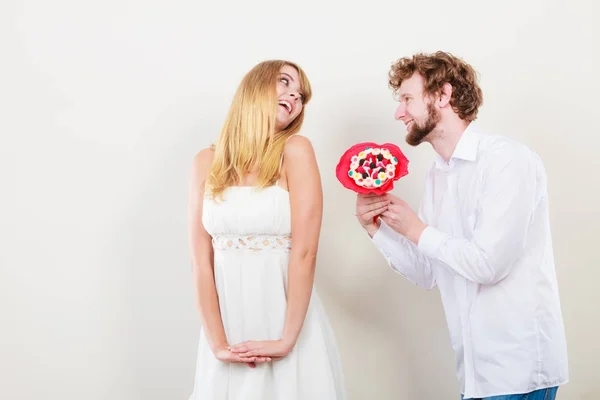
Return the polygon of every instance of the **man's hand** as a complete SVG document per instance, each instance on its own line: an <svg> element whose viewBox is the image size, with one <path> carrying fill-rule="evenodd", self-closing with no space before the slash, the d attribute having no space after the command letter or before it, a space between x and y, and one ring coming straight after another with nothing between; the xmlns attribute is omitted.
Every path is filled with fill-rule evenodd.
<svg viewBox="0 0 600 400"><path fill-rule="evenodd" d="M390 200L391 203L387 206L387 210L383 212L381 218L385 223L397 232L416 244L417 244L422 233L425 229L428 226L420 220L417 215L408 205L408 204L396 196L392 195L388 193L387 196Z"/></svg>
<svg viewBox="0 0 600 400"><path fill-rule="evenodd" d="M390 203L390 201L387 194L382 195L366 194L357 194L356 211L356 215L360 224L361 224L372 238L379 228L378 224L375 222L375 218L387 210Z"/></svg>

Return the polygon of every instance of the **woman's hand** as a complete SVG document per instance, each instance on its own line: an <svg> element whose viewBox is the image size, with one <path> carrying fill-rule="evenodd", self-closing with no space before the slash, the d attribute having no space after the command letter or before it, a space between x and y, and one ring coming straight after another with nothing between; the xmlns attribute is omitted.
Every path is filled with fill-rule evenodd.
<svg viewBox="0 0 600 400"><path fill-rule="evenodd" d="M256 363L266 362L270 362L272 360L271 357L267 357L261 356L260 357L254 356L249 357L242 355L234 353L226 347L222 347L215 350L214 354L217 359L222 362L231 363L247 363L249 367L253 368L256 367Z"/></svg>
<svg viewBox="0 0 600 400"><path fill-rule="evenodd" d="M238 356L242 359L263 358L268 358L271 360L277 360L282 358L289 354L293 347L293 346L281 340L269 340L265 341L248 341L231 346L230 347L231 353Z"/></svg>

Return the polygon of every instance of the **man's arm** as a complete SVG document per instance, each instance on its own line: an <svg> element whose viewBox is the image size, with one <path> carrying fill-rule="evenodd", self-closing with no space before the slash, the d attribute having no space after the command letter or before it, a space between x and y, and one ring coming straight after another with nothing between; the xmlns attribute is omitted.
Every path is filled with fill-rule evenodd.
<svg viewBox="0 0 600 400"><path fill-rule="evenodd" d="M482 192L476 216L476 224L471 239L453 237L430 226L425 228L418 239L418 249L426 255L441 262L459 274L476 283L489 285L497 283L508 275L522 251L536 203L537 169L536 160L526 148L515 148L511 146L491 154L486 169Z"/></svg>
<svg viewBox="0 0 600 400"><path fill-rule="evenodd" d="M358 194L357 199L357 218L367 232L378 249L384 256L391 268L402 275L415 284L426 289L431 289L435 287L436 283L431 264L431 260L419 252L418 248L405 237L397 233L380 218L379 225L373 220L374 216L384 214L387 210L391 196L386 194L381 196Z"/></svg>
<svg viewBox="0 0 600 400"><path fill-rule="evenodd" d="M436 281L433 273L431 260L421 253L416 245L404 237L397 233L382 220L381 225L379 229L372 239L373 242L386 259L391 268L402 275L411 282L425 289L433 289L436 285Z"/></svg>

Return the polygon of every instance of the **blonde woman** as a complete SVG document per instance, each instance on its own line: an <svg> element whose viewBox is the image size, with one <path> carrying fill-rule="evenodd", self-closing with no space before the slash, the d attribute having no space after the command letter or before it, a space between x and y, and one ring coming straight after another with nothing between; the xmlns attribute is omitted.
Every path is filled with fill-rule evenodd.
<svg viewBox="0 0 600 400"><path fill-rule="evenodd" d="M304 108L311 98L310 83L301 68L288 61L266 61L254 67L243 79L236 93L216 146L202 151L194 159L191 179L189 223L194 277L202 327L199 344L194 391L190 399L215 400L264 400L345 399L341 364L332 330L313 285L316 258L322 217L322 191L320 177L312 145L306 137L298 135L304 119Z"/></svg>

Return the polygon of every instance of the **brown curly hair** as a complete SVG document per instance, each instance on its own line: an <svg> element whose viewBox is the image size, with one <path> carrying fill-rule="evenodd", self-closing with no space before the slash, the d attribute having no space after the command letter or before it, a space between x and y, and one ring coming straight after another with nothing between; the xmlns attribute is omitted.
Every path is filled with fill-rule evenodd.
<svg viewBox="0 0 600 400"><path fill-rule="evenodd" d="M477 117L478 109L483 103L483 95L477 81L477 73L472 67L461 59L447 52L438 51L432 54L419 53L409 57L400 58L392 66L389 75L389 85L396 93L403 81L409 78L416 72L422 76L425 82L423 90L426 95L435 96L441 91L445 83L449 83L452 87L452 93L450 104L460 118L469 122L474 121Z"/></svg>

